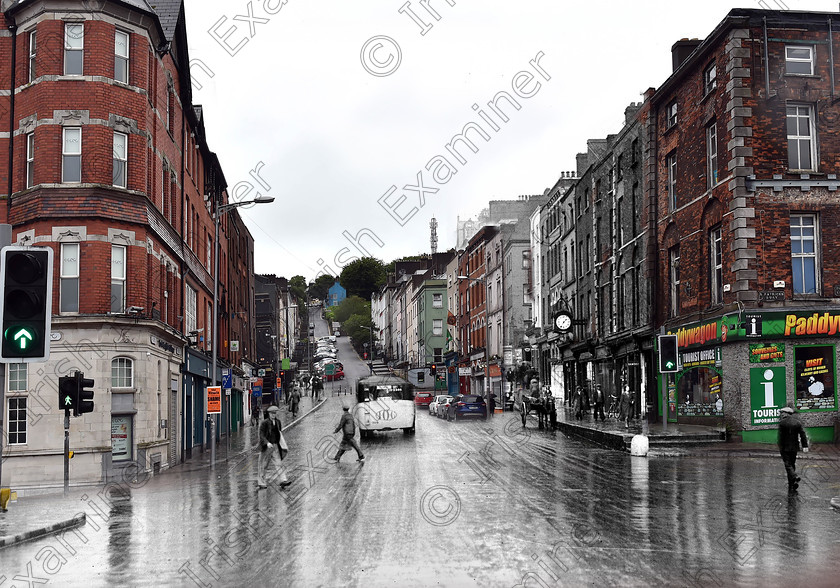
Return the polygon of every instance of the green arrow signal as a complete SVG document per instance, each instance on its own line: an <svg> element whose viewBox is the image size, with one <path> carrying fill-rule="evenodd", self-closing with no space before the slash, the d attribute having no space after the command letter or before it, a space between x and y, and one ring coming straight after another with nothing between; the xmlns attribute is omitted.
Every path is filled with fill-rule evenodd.
<svg viewBox="0 0 840 588"><path fill-rule="evenodd" d="M666 362L666 367L669 369L673 367L674 367L674 363L670 361Z"/></svg>
<svg viewBox="0 0 840 588"><path fill-rule="evenodd" d="M33 341L33 335L26 329L22 329L16 333L13 338L20 350L25 350L27 346L28 342Z"/></svg>

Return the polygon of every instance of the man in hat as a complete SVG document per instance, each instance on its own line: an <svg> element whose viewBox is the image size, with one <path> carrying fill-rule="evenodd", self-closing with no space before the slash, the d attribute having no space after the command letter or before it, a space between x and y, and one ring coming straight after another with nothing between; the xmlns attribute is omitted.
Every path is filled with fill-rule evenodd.
<svg viewBox="0 0 840 588"><path fill-rule="evenodd" d="M342 440L337 453L334 459L338 463L345 452L352 448L356 450L359 462L364 462L365 458L359 446L354 437L356 428L354 420L352 416L349 412L349 406L344 405L342 415L339 423L334 432L334 433L343 432Z"/></svg>
<svg viewBox="0 0 840 588"><path fill-rule="evenodd" d="M803 452L808 452L808 440L801 422L795 414L792 401L781 409L778 433L778 445L787 474L789 491L797 490L800 477L796 475L795 464L801 440Z"/></svg>
<svg viewBox="0 0 840 588"><path fill-rule="evenodd" d="M258 487L262 489L267 488L266 473L269 463L272 462L277 470L275 476L279 476L280 486L285 487L292 483L287 478L285 468L282 463L282 457L280 445L282 425L279 419L279 408L273 404L267 411L269 418L260 423L259 435Z"/></svg>

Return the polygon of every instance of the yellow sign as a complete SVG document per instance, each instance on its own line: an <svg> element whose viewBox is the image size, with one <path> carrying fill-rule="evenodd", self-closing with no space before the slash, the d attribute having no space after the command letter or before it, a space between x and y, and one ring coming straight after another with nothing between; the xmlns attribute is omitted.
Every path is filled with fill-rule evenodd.
<svg viewBox="0 0 840 588"><path fill-rule="evenodd" d="M207 414L221 414L221 386L209 386L206 388L207 392Z"/></svg>

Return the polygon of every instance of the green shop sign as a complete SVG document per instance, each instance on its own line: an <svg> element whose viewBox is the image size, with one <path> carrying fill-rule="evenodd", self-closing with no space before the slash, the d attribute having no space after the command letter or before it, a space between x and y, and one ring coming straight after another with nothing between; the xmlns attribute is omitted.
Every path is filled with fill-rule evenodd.
<svg viewBox="0 0 840 588"><path fill-rule="evenodd" d="M786 388L785 367L759 367L750 369L750 412L752 425L762 425L777 424L779 420L779 412L786 402Z"/></svg>
<svg viewBox="0 0 840 588"><path fill-rule="evenodd" d="M726 315L711 321L693 323L674 329L669 329L668 334L677 334L679 349L706 346L741 340L783 338L796 339L810 337L823 337L840 335L840 311L826 311L821 313L789 312L762 312Z"/></svg>

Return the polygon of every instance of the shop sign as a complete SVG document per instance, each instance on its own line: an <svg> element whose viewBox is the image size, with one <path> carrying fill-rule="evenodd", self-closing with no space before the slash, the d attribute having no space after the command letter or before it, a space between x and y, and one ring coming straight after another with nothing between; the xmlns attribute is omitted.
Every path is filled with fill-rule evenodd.
<svg viewBox="0 0 840 588"><path fill-rule="evenodd" d="M128 415L121 415L117 416L112 416L111 422L112 461L126 461L131 459L132 455L132 416Z"/></svg>
<svg viewBox="0 0 840 588"><path fill-rule="evenodd" d="M760 425L777 424L779 420L779 412L786 402L786 388L785 367L759 367L750 369L750 412L752 425Z"/></svg>
<svg viewBox="0 0 840 588"><path fill-rule="evenodd" d="M785 362L785 343L772 343L760 344L749 344L749 363L779 362Z"/></svg>
<svg viewBox="0 0 840 588"><path fill-rule="evenodd" d="M472 375L472 371L470 367L460 367L459 366L458 371L459 376L470 376Z"/></svg>
<svg viewBox="0 0 840 588"><path fill-rule="evenodd" d="M709 348L707 349L688 351L680 353L680 356L682 369L687 369L702 366L711 366L716 365L719 352L719 348Z"/></svg>
<svg viewBox="0 0 840 588"><path fill-rule="evenodd" d="M815 345L794 347L795 366L796 406L799 411L836 410L836 388L835 384L836 376L834 361L835 349L834 345Z"/></svg>

